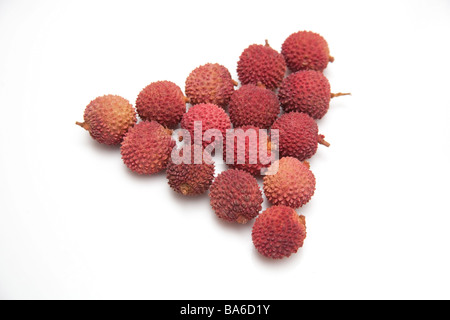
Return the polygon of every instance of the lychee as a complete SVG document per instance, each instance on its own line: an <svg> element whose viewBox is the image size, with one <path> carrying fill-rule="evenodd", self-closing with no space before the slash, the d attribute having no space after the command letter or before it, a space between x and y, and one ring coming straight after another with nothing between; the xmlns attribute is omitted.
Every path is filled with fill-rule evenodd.
<svg viewBox="0 0 450 320"><path fill-rule="evenodd" d="M261 174L261 170L270 166L273 157L270 140L264 129L261 136L260 128L249 126L245 126L240 128L234 128L232 144L228 145L229 141L225 141L224 146L224 158L227 164L232 168L245 171L255 176Z"/></svg>
<svg viewBox="0 0 450 320"><path fill-rule="evenodd" d="M166 127L173 128L180 122L183 115L186 111L186 102L189 100L183 94L180 88L175 83L168 81L158 81L150 84L143 89L139 94L136 101L136 108L139 115L142 120L155 121Z"/></svg>
<svg viewBox="0 0 450 320"><path fill-rule="evenodd" d="M231 123L229 118L225 111L221 108L216 105L212 104L199 104L189 108L188 112L184 114L181 123L181 128L189 131L191 136L191 142L194 142L194 131L196 123L201 124L202 128L201 135L202 133L202 143L204 147L216 140L215 137L207 138L203 139L203 136L207 130L212 129L217 129L222 136L222 142L225 138L226 130L231 128Z"/></svg>
<svg viewBox="0 0 450 320"><path fill-rule="evenodd" d="M314 175L309 168L309 164L306 162L301 162L297 159L292 157L283 157L269 167L268 171L263 180L263 189L268 201L274 205L283 205L291 207L295 209L300 207L307 203L314 194L316 181Z"/></svg>
<svg viewBox="0 0 450 320"><path fill-rule="evenodd" d="M191 155L185 155L188 160L187 163L182 162L180 163L175 163L172 158L170 159L166 170L168 182L171 188L177 192L186 195L199 195L205 193L209 188L214 178L215 167L213 161L208 153L203 153L202 147L200 146L191 145L184 148L179 152L181 159L184 155L184 151L189 150Z"/></svg>
<svg viewBox="0 0 450 320"><path fill-rule="evenodd" d="M278 94L279 100L285 112L297 111L306 113L315 119L321 119L328 111L331 98L343 95L349 95L349 93L340 93L332 94L330 91L330 85L327 78L320 72L311 70L306 71L300 71L292 74L285 78L281 86Z"/></svg>
<svg viewBox="0 0 450 320"><path fill-rule="evenodd" d="M237 67L238 76L241 84L263 84L268 89L273 90L279 87L284 77L286 70L286 64L282 55L271 47L266 40L265 45L254 44L245 49L240 56Z"/></svg>
<svg viewBox="0 0 450 320"><path fill-rule="evenodd" d="M122 158L127 167L139 174L153 174L165 169L167 165L172 150L175 145L175 141L171 137L172 132L155 121L144 121L139 123L131 129L129 131L124 138L121 149Z"/></svg>
<svg viewBox="0 0 450 320"><path fill-rule="evenodd" d="M216 104L221 107L226 107L228 104L231 96L234 91L234 87L238 84L231 77L229 70L225 67L216 63L208 63L193 70L187 78L186 83L185 92L192 105L208 103Z"/></svg>
<svg viewBox="0 0 450 320"><path fill-rule="evenodd" d="M255 126L261 128L269 128L273 123L277 117L280 111L280 104L276 95L273 91L263 88L265 87L248 84L241 87L232 94L228 109L231 121L235 127L240 127L248 125Z"/></svg>
<svg viewBox="0 0 450 320"><path fill-rule="evenodd" d="M329 143L325 141L323 135L319 135L317 123L311 117L304 113L294 112L284 114L274 122L272 129L276 129L279 130L279 143L278 148L279 152L282 157L289 156L294 157L302 161L310 158L317 152L318 143L329 146Z"/></svg>
<svg viewBox="0 0 450 320"><path fill-rule="evenodd" d="M299 248L303 246L304 239L306 238L306 232L305 217L302 215L299 216L293 208L285 206L273 206L262 212L256 219L252 231L252 239L255 247L260 254L268 258L277 259L288 257L292 254L297 252Z"/></svg>
<svg viewBox="0 0 450 320"><path fill-rule="evenodd" d="M250 174L246 172L238 170L230 169L219 174L215 179L210 189L210 202L213 209L217 216L222 219L230 222L245 223L257 216L261 209L263 200L261 191L255 178Z"/></svg>
<svg viewBox="0 0 450 320"><path fill-rule="evenodd" d="M300 31L290 35L283 43L281 52L285 59L288 67L292 72L296 72L300 70L314 70L322 72L327 66L328 62L333 62L334 58L330 56L328 45L324 38L318 34L308 31Z"/></svg>
<svg viewBox="0 0 450 320"><path fill-rule="evenodd" d="M101 143L109 145L116 145L121 143L124 136L130 128L134 126L137 120L135 111L132 105L125 98L115 95L107 95L98 97L89 103L84 112L84 123L76 122L76 124L87 130L94 139Z"/></svg>

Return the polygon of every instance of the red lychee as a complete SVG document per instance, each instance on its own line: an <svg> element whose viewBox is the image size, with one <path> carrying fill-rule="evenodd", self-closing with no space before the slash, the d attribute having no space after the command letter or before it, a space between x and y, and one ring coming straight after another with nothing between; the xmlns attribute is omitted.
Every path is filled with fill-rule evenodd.
<svg viewBox="0 0 450 320"><path fill-rule="evenodd" d="M229 222L245 223L257 216L261 209L263 200L261 191L259 187L258 183L254 177L248 173L240 170L230 169L219 174L216 178L211 186L209 195L211 206L218 217Z"/></svg>
<svg viewBox="0 0 450 320"><path fill-rule="evenodd" d="M290 35L282 45L282 49L281 52L285 59L288 67L292 72L296 72L300 70L314 70L322 72L327 66L328 62L333 62L334 58L329 55L329 50L328 45L324 38L318 34L308 31L300 31Z"/></svg>
<svg viewBox="0 0 450 320"><path fill-rule="evenodd" d="M268 89L273 90L279 87L284 77L286 70L286 64L282 55L272 48L271 48L266 40L265 46L256 44L251 45L243 51L238 61L237 70L238 76L241 84L263 84Z"/></svg>
<svg viewBox="0 0 450 320"><path fill-rule="evenodd" d="M311 70L306 71L300 71L292 74L285 78L280 88L278 95L281 104L285 112L297 111L306 113L315 119L321 119L328 111L331 98L344 95L349 95L349 93L340 93L332 94L330 91L330 85L327 78L320 72Z"/></svg>
<svg viewBox="0 0 450 320"><path fill-rule="evenodd" d="M129 169L139 174L153 174L165 169L169 160L170 155L175 143L171 136L171 131L154 121L143 121L138 124L128 131L123 141L121 148L122 159Z"/></svg>
<svg viewBox="0 0 450 320"><path fill-rule="evenodd" d="M276 119L280 111L280 104L276 94L272 91L260 86L250 85L244 85L234 92L231 98L228 109L231 121L235 127L240 127L248 125L255 126L261 128L269 128Z"/></svg>
<svg viewBox="0 0 450 320"><path fill-rule="evenodd" d="M255 176L260 175L262 169L270 166L273 158L271 142L268 136L265 132L260 133L260 128L249 126L246 126L234 129L233 145L231 145L227 149L227 140L224 141L224 158L227 164L232 168L245 171ZM238 137L242 134L241 138ZM260 147L260 142L262 143Z"/></svg>
<svg viewBox="0 0 450 320"><path fill-rule="evenodd" d="M294 112L284 114L274 122L272 129L276 129L279 130L279 152L282 157L289 156L294 157L302 161L310 158L317 152L318 143L329 146L329 143L325 141L323 135L319 135L317 123L311 117L304 113Z"/></svg>
<svg viewBox="0 0 450 320"><path fill-rule="evenodd" d="M202 138L206 131L210 129L214 129L218 130L221 134L223 140L225 140L226 130L231 128L231 123L229 118L225 111L221 108L216 105L212 104L199 104L190 108L186 114L185 113L181 121L181 128L185 129L189 131L191 136L191 142L194 142L194 131L196 122L202 125ZM211 143L215 140L215 136L210 139L203 139L202 143L204 147Z"/></svg>
<svg viewBox="0 0 450 320"><path fill-rule="evenodd" d="M112 145L116 145L121 143L125 135L130 128L134 126L137 120L135 110L128 100L116 95L107 95L98 97L89 103L84 112L84 123L76 122L76 124L87 130L94 139L103 144Z"/></svg>
<svg viewBox="0 0 450 320"><path fill-rule="evenodd" d="M283 205L291 207L295 209L300 207L307 203L314 194L316 181L314 175L309 168L309 164L306 162L302 162L295 158L291 157L283 157L269 167L268 172L264 177L263 184L265 194L270 203L277 205Z"/></svg>
<svg viewBox="0 0 450 320"><path fill-rule="evenodd" d="M142 120L155 121L166 127L173 128L180 122L183 115L186 111L186 103L188 100L183 94L180 88L175 83L168 81L158 81L152 83L147 86L140 92L136 101L136 108L139 115Z"/></svg>
<svg viewBox="0 0 450 320"><path fill-rule="evenodd" d="M192 71L186 80L185 92L192 105L210 103L215 104L221 107L226 107L228 104L231 96L234 91L234 87L238 84L231 77L231 75L227 68L217 63L208 63L199 67L198 67Z"/></svg>
<svg viewBox="0 0 450 320"><path fill-rule="evenodd" d="M209 188L214 178L215 167L211 158L208 153L203 154L203 149L199 146L192 145L188 147L190 151L189 163L175 163L172 158L169 162L166 170L168 182L171 188L177 192L187 196L204 194ZM180 157L183 157L183 151L188 149L182 149L180 153ZM195 156L199 157L198 162Z"/></svg>
<svg viewBox="0 0 450 320"><path fill-rule="evenodd" d="M285 257L289 257L292 253L296 253L299 248L303 246L304 239L306 238L306 232L305 217L301 215L299 216L294 209L286 206L273 206L262 212L256 219L252 231L252 239L255 247L260 254L266 257L274 259L280 259Z"/></svg>

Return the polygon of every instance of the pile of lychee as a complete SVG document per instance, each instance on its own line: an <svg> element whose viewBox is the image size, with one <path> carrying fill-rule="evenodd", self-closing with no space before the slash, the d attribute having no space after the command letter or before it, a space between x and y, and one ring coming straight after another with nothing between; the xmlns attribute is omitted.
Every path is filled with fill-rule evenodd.
<svg viewBox="0 0 450 320"><path fill-rule="evenodd" d="M292 33L284 42L280 53L270 47L267 40L264 45L252 44L242 52L237 63L237 73L240 83L233 80L227 68L217 63L208 63L193 70L186 79L185 94L175 83L168 81L159 81L151 83L138 94L134 108L128 100L116 95L105 95L92 100L85 110L83 123L76 123L89 132L92 137L100 143L111 145L120 145L123 163L136 174L150 175L166 169L168 184L173 190L185 196L196 196L209 193L211 207L217 217L231 223L247 223L255 218L252 233L253 243L258 252L264 256L275 259L288 257L302 247L306 234L305 216L297 214L296 210L310 201L315 191L316 180L307 160L315 154L319 144L330 146L319 132L316 120L323 117L328 111L331 98L346 94L330 92L330 84L322 72L334 58L330 56L327 42L319 34L307 31ZM225 141L225 135L232 130L256 131L256 140L245 136L245 148L231 148ZM205 150L209 148L215 150L222 145L229 169L215 176L215 165L212 157ZM260 148L253 148L255 144L267 146L268 155L279 154L279 158L272 161L260 161ZM276 143L273 135L262 134L260 129L279 130ZM201 143L193 137L197 123L201 123ZM223 135L223 141L207 134L209 129L214 129ZM272 206L262 212L263 193ZM188 136L176 136L172 131L178 128L184 129ZM263 175L263 192L256 180ZM177 146L177 140L182 142L182 147Z"/></svg>

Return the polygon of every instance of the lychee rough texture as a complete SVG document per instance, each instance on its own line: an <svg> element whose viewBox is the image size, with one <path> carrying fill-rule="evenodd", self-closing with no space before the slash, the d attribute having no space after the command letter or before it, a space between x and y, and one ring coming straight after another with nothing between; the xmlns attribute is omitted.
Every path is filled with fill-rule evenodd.
<svg viewBox="0 0 450 320"><path fill-rule="evenodd" d="M311 198L314 194L316 181L314 175L309 168L309 164L306 162L300 162L298 159L290 157L283 157L272 165L268 170L268 174L264 176L263 183L264 192L269 202L274 205L283 205L291 207L295 209L300 207L309 202Z"/></svg>
<svg viewBox="0 0 450 320"><path fill-rule="evenodd" d="M231 150L231 146L227 147L228 142L225 140L224 147L224 159L231 168L245 171L255 176L262 174L261 170L270 166L273 158L270 139L269 139L268 135L260 135L260 128L249 126L246 126L234 129L234 133L237 135L240 129L243 136L239 142L238 136L233 137L234 146ZM260 139L265 139L262 143L266 145L260 145L260 140ZM263 153L260 153L260 147L262 148ZM244 150L241 146L245 146ZM242 144L243 141L246 144Z"/></svg>
<svg viewBox="0 0 450 320"><path fill-rule="evenodd" d="M256 219L252 231L252 239L255 247L260 254L268 258L277 259L288 257L292 254L297 252L299 248L303 246L304 239L306 238L306 230L305 217L302 215L299 216L293 208L285 206L273 206L262 212Z"/></svg>
<svg viewBox="0 0 450 320"><path fill-rule="evenodd" d="M274 92L263 87L250 84L241 87L232 94L228 109L231 121L235 127L240 127L250 125L262 128L269 128L276 119L280 111L280 103L277 96Z"/></svg>
<svg viewBox="0 0 450 320"><path fill-rule="evenodd" d="M205 193L213 182L215 169L214 163L208 153L203 154L203 150L201 146L188 146L189 149L182 149L179 154L182 158L184 150L190 150L190 156L186 156L190 161L177 164L170 159L166 170L168 182L171 188L178 193L189 196L199 195Z"/></svg>
<svg viewBox="0 0 450 320"><path fill-rule="evenodd" d="M306 113L315 119L320 119L328 112L331 96L329 80L320 72L316 71L299 71L288 76L283 82L278 93L278 97L284 111L287 112L297 111Z"/></svg>
<svg viewBox="0 0 450 320"><path fill-rule="evenodd" d="M139 94L136 101L136 108L139 115L142 120L155 121L166 127L173 128L179 124L183 115L186 111L186 103L188 99L184 96L180 88L175 83L168 81L158 81L150 84L143 89Z"/></svg>
<svg viewBox="0 0 450 320"><path fill-rule="evenodd" d="M221 108L216 105L212 104L199 104L190 108L187 113L183 115L181 122L181 128L189 131L191 136L191 143L194 143L194 136L195 122L201 123L202 127L202 143L204 147L216 140L214 136L210 139L203 139L204 133L209 129L215 129L219 130L222 135L222 142L225 138L226 130L231 128L231 123L229 118L225 111Z"/></svg>
<svg viewBox="0 0 450 320"><path fill-rule="evenodd" d="M210 189L210 203L216 215L223 220L244 224L258 215L262 208L262 201L263 203L262 193L256 180L253 176L246 172L238 170L230 169L219 174L214 181Z"/></svg>
<svg viewBox="0 0 450 320"><path fill-rule="evenodd" d="M329 48L325 39L319 34L308 31L300 31L290 35L282 45L282 49L281 52L285 59L288 67L292 72L296 72L300 70L314 70L322 72L327 66L328 62L333 62L334 58L330 56Z"/></svg>
<svg viewBox="0 0 450 320"><path fill-rule="evenodd" d="M129 169L139 174L153 174L165 169L169 160L170 155L175 143L171 136L171 131L154 121L144 121L139 123L131 129L129 130L124 139L121 148L122 159Z"/></svg>
<svg viewBox="0 0 450 320"><path fill-rule="evenodd" d="M292 156L302 161L310 158L317 152L318 143L329 146L329 143L324 140L324 136L318 134L318 127L316 122L311 117L304 113L294 112L283 114L280 118L275 121L271 129L279 129L279 143L278 147L281 157Z"/></svg>
<svg viewBox="0 0 450 320"><path fill-rule="evenodd" d="M267 40L265 45L254 44L245 49L240 56L237 67L237 73L241 84L263 84L268 89L273 90L279 87L284 77L287 68L283 56L278 52L269 46Z"/></svg>
<svg viewBox="0 0 450 320"><path fill-rule="evenodd" d="M130 128L134 126L137 120L136 113L129 101L122 97L115 95L107 95L98 97L89 103L84 112L84 123L77 122L76 124L87 130L94 139L100 143L108 145L116 145L121 143L125 135Z"/></svg>
<svg viewBox="0 0 450 320"><path fill-rule="evenodd" d="M192 105L208 103L216 104L221 107L225 107L228 105L230 98L234 91L234 86L238 84L232 79L229 70L225 67L216 63L209 63L196 68L192 71L186 80L185 92Z"/></svg>

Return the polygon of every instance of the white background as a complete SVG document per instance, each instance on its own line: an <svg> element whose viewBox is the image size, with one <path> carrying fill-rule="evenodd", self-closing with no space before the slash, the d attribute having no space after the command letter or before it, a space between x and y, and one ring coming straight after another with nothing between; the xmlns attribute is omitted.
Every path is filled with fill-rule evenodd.
<svg viewBox="0 0 450 320"><path fill-rule="evenodd" d="M450 53L450 2L445 0L411 1L139 1L1 1L0 11L0 298L75 299L79 298L198 299L449 299L450 270L450 191L450 99L449 95ZM317 190L311 202L298 211L306 216L308 234L304 247L288 259L273 262L259 256L250 240L252 223L242 226L220 222L210 209L208 195L193 199L176 195L168 186L164 173L149 177L136 176L123 165L118 148L101 146L74 122L82 120L84 108L95 97L109 93L121 95L134 103L141 88L156 80L171 80L184 89L184 80L193 68L210 61L226 65L236 80L236 63L242 50L252 43L264 43L265 38L278 51L287 35L300 30L312 30L325 36L335 60L325 71L334 92L352 92L352 96L333 99L327 116L317 123L332 147L320 146L310 165L317 178Z"/></svg>

